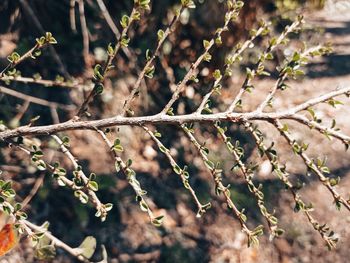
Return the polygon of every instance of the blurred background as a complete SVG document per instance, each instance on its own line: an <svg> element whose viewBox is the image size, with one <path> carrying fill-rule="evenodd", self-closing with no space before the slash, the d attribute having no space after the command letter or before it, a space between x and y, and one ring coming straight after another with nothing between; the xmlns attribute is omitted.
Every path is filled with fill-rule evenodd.
<svg viewBox="0 0 350 263"><path fill-rule="evenodd" d="M293 212L293 200L272 173L268 163L263 159L255 180L262 183L268 208L275 211L285 232L283 237L269 241L267 234L262 237L260 247L247 248L244 234L240 230L239 223L228 213L221 197L215 196L211 177L194 149L181 131L172 127L160 126L156 129L163 134L162 140L181 166L188 165L191 176L190 181L203 202L211 201L213 206L201 219L196 218L196 209L190 198L165 158L140 128L121 127L115 136L120 137L124 148L123 159L133 158L133 166L155 213L165 215L164 227L158 228L153 227L135 201L134 194L121 174L116 174L113 160L103 142L93 132L85 131L66 132L71 140L71 149L86 173L95 172L100 186L99 195L103 202L113 202L114 208L104 223L99 222L92 207L82 205L69 190L58 186L50 176L34 169L27 157L0 142L0 169L4 178L13 180L19 201L23 200L39 180L40 189L26 208L30 221L40 224L47 220L50 224L50 231L71 246L78 246L85 236L94 235L99 243L93 260L98 261L101 256L100 245L105 244L111 262L347 262L350 241L349 216L344 210L337 211L328 192L311 176L306 176L306 169L282 141L277 140L282 163L286 163L293 178L297 177L306 184L300 193L316 206L315 216L321 222L328 222L341 238L337 249L329 253L318 234L307 223L302 215ZM295 48L301 47L303 41L313 44L333 42L334 53L322 59L316 59L308 67L306 77L290 82L292 88L276 99L275 108L285 108L349 83L350 75L350 1L320 0L251 0L246 2L238 22L230 26L230 31L224 34L223 45L214 51L212 62L203 64L199 69L200 84L191 85L185 95L175 105L176 114L194 111L212 84L211 73L218 68L223 68L225 57L237 43L246 39L261 19L272 22L273 33L279 34L298 14L303 13L307 21L301 34L292 34L290 46L277 49L275 59L268 67L271 71ZM22 76L56 80L74 80L89 88L91 84L93 66L106 60L106 47L115 41L116 28L111 27L106 21L97 0L84 0L85 14L89 37L89 50L84 52L83 38L78 6L73 9L76 29L71 22L70 0L0 0L0 70L7 66L7 56L14 51L22 54L31 48L36 38L50 30L59 43L52 48L46 48L38 59L26 61L17 67ZM133 106L136 116L158 113L170 98L173 86L182 79L188 67L202 51L202 39L209 39L223 22L224 1L202 0L197 2L197 8L185 14L174 32L166 42L156 63L156 76L144 82L138 99ZM147 49L154 50L157 39L156 32L171 22L177 0L153 0L150 13L144 14L143 19L130 30L130 47L118 55L115 68L106 80L104 93L92 103L90 111L93 119L113 116L120 113L123 103L145 62L144 55ZM29 123L33 117L40 115L37 126L71 119L87 91L82 88L47 87L29 83L0 81L0 85L35 97L72 106L68 109L58 109L55 117L48 107L31 104L0 92L0 120L12 128ZM239 208L246 208L249 225L253 227L264 222L252 197L242 179L229 170L234 162L211 127L198 127L198 138L210 147L212 160L220 160L224 170L224 182L231 185L232 195ZM341 176L340 192L347 194L350 186L349 157L340 143L327 141L324 137L301 127L292 126L297 138L306 138L313 157L328 155L328 164L334 177ZM265 39L258 39L255 46L246 52L241 63L233 68L235 77L225 80L221 98L214 102L214 108L221 110L237 91L244 79L245 67L254 63L266 44ZM253 141L238 125L231 125L228 132L232 138L239 139L245 149L247 162L259 160ZM133 0L103 0L119 32L119 19L131 11ZM23 238L22 243L0 262L35 262L29 241ZM339 127L349 134L348 118L350 107L333 110L322 106L317 109L328 122L335 116ZM49 161L59 161L70 173L73 168L65 156L55 150L49 137L40 137L42 148ZM269 78L259 79L256 90L245 107L250 109L257 105L277 76L273 75ZM73 262L73 260L60 249L54 262ZM277 133L262 125L268 143Z"/></svg>

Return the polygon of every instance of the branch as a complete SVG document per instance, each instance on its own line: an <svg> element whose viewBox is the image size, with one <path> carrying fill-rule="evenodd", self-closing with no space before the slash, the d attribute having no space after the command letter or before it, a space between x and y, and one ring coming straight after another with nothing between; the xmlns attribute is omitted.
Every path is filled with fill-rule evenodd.
<svg viewBox="0 0 350 263"><path fill-rule="evenodd" d="M148 72L153 70L152 65L153 62L159 54L161 48L163 44L168 37L168 36L174 32L174 25L177 23L183 12L186 8L185 9L182 5L181 9L176 12L176 14L171 22L165 31L164 30L162 36L158 36L158 41L157 46L154 52L153 56L147 59L147 62L142 70L138 75L138 78L132 89L130 94L126 100L123 107L123 111L122 115L125 115L126 112L130 111L131 102L139 91L140 86L142 81Z"/></svg>
<svg viewBox="0 0 350 263"><path fill-rule="evenodd" d="M292 184L292 183L289 179L289 174L284 167L279 164L277 153L272 147L268 148L265 145L263 141L263 137L261 133L257 128L253 128L252 124L247 122L243 122L245 129L252 135L257 146L262 155L265 155L268 159L272 167L273 167L273 171L277 178L283 182L287 190L289 190L291 193L295 202L295 207L294 209L296 212L301 211L305 214L309 222L313 227L320 235L330 249L335 247L338 239L333 236L334 232L329 230L329 226L328 228L324 223L323 225L319 223L314 219L310 213L313 209L312 205L307 205L302 199L300 195L297 191L298 188Z"/></svg>
<svg viewBox="0 0 350 263"><path fill-rule="evenodd" d="M250 38L243 43L237 50L232 51L232 53L226 57L227 62L228 61L232 61L232 64L229 65L232 66L235 62L239 60L239 58L244 51L248 48L250 47L254 40L264 32L267 28L267 27L264 22L253 35L252 33ZM220 70L215 72L220 73L220 76L218 73L219 77L214 75L215 81L212 87L208 93L204 96L200 105L196 111L198 113L202 113L202 112L205 107L211 96L215 91L218 86L222 84L219 83L222 81L222 76Z"/></svg>
<svg viewBox="0 0 350 263"><path fill-rule="evenodd" d="M217 169L215 165L208 157L203 147L197 140L192 133L192 132L186 125L182 125L181 127L192 143L197 149L206 167L211 174L215 184L215 189L217 194L223 193L227 204L228 208L232 209L239 222L241 226L242 231L247 235L248 239L252 237L252 231L247 227L246 222L246 217L243 212L240 211L234 203L231 197L231 193L229 187L225 187L222 182L222 170Z"/></svg>
<svg viewBox="0 0 350 263"><path fill-rule="evenodd" d="M258 74L258 75L264 73L264 66L263 64L268 57L272 55L272 51L279 45L284 41L288 34L292 32L298 28L301 24L303 19L299 18L298 19L298 20L293 23L292 24L287 26L277 39L274 39L270 40L269 46L267 48L260 57L257 63L255 64L253 69L249 69L251 73L246 75L247 76L240 89L238 94L236 96L231 104L227 110L229 112L230 112L234 111L235 107L236 107L238 102L241 100L242 96L247 90L250 87L252 79Z"/></svg>
<svg viewBox="0 0 350 263"><path fill-rule="evenodd" d="M209 41L203 40L204 47L204 51L191 66L181 82L177 85L175 90L171 98L161 112L163 114L167 114L171 108L173 104L177 101L179 97L181 92L185 89L187 84L192 78L196 77L195 72L199 66L203 61L210 61L211 59L210 51L217 41L217 40L221 41L221 36L223 32L228 30L228 26L233 18L239 11L241 7L236 7L236 6L232 8L234 9L230 9L226 12L224 25L216 30L215 36Z"/></svg>
<svg viewBox="0 0 350 263"><path fill-rule="evenodd" d="M146 191L142 189L140 183L137 179L136 177L136 173L130 167L131 165L132 164L128 162L128 164L123 161L114 148L114 144L109 140L105 133L101 130L96 130L108 147L115 160L115 165L117 173L120 169L122 171L129 184L133 189L136 195L136 199L139 203L141 210L147 212L149 218L151 223L160 223L160 221L158 221L160 217L155 217L147 202L147 200L143 197L146 195Z"/></svg>
<svg viewBox="0 0 350 263"><path fill-rule="evenodd" d="M86 68L90 66L89 53L89 44L90 46L89 37L89 33L86 20L85 13L84 0L76 0L78 1L78 5L80 17L80 24L82 32L83 38L83 55Z"/></svg>
<svg viewBox="0 0 350 263"><path fill-rule="evenodd" d="M81 180L83 184L83 188L85 189L87 193L90 198L89 198L94 205L97 211L97 216L98 214L101 219L101 221L105 221L108 212L104 204L101 203L95 192L89 186L90 179L86 176L84 172L80 169L78 168L80 167L76 160L76 159L62 141L57 135L52 135L53 139L57 142L61 149L64 154L66 155L73 165L77 174L74 179L78 179L79 181Z"/></svg>
<svg viewBox="0 0 350 263"><path fill-rule="evenodd" d="M49 101L39 98L35 97L12 90L2 86L0 86L0 93L3 93L20 99L26 101L51 108L61 109L67 111L71 111L75 109L76 109L76 107L71 105L67 105Z"/></svg>
<svg viewBox="0 0 350 263"><path fill-rule="evenodd" d="M98 89L103 87L103 82L107 72L111 69L113 61L117 55L119 51L125 44L122 42L126 40L128 30L129 30L132 24L136 20L140 18L135 15L139 15L138 7L135 2L132 10L130 15L125 22L127 23L124 28L114 47L111 46L112 50L108 52L108 57L107 61L103 67L101 71L95 66L95 71L98 71L98 77L96 74L97 72L95 72L95 82L94 88L90 91L88 95L84 100L76 116L79 118L87 111L89 104L93 99L99 93Z"/></svg>
<svg viewBox="0 0 350 263"><path fill-rule="evenodd" d="M120 37L120 33L111 16L107 9L105 4L104 4L103 0L96 0L97 3L108 25L112 31L115 35L117 39Z"/></svg>
<svg viewBox="0 0 350 263"><path fill-rule="evenodd" d="M38 84L49 87L55 86L56 87L66 88L73 89L82 89L86 88L86 85L79 83L75 81L71 82L63 82L55 80L48 80L32 78L19 76L8 76L4 75L4 76L0 78L1 81L7 82L12 81L26 83L33 83Z"/></svg>
<svg viewBox="0 0 350 263"><path fill-rule="evenodd" d="M326 101L332 98L341 95L345 94L343 95L349 96L350 94L350 87L346 87L348 88L340 88L328 93L323 95L309 100L289 110L283 112L282 115L289 115L289 117L290 117L299 112L303 110L305 110L313 106Z"/></svg>
<svg viewBox="0 0 350 263"><path fill-rule="evenodd" d="M292 116L291 120L296 121L303 124L307 126L311 129L315 129L321 133L322 134L326 134L331 136L339 140L343 143L345 144L349 144L350 142L350 136L349 136L331 128L326 127L315 121L311 120L304 116L299 114L296 114Z"/></svg>
<svg viewBox="0 0 350 263"><path fill-rule="evenodd" d="M170 150L166 148L163 144L146 126L142 126L142 127L150 136L156 143L161 152L166 156L172 167L175 173L180 177L185 188L189 191L193 198L198 208L197 217L199 217L204 213L205 213L207 209L211 207L210 203L203 205L199 200L194 190L191 186L189 182L189 174L186 170L186 168L182 169L176 162L170 153Z"/></svg>
<svg viewBox="0 0 350 263"><path fill-rule="evenodd" d="M336 204L339 203L343 205L345 207L350 211L350 206L349 202L342 197L337 191L332 184L331 180L325 176L321 169L316 165L314 161L310 159L308 155L304 152L306 149L304 150L291 136L288 132L284 130L284 126L283 125L280 121L276 120L272 124L277 128L281 135L285 138L288 143L294 150L297 155L301 157L307 167L317 176L319 180L329 191L332 195ZM337 184L336 180L334 183ZM328 167L327 170L325 171L328 171Z"/></svg>
<svg viewBox="0 0 350 263"><path fill-rule="evenodd" d="M66 251L77 259L82 262L89 262L88 260L81 255L81 252L71 247L53 235L44 228L43 228L32 223L27 220L22 220L21 222L28 227L33 230L42 233L44 233L45 236L52 241L55 246L61 248Z"/></svg>
<svg viewBox="0 0 350 263"><path fill-rule="evenodd" d="M22 7L28 15L29 16L30 16L33 21L35 26L39 31L41 34L45 34L45 31L37 16L35 14L33 10L26 0L19 0L21 4ZM54 47L50 45L49 47L49 51L52 53L53 57L57 64L61 73L68 79L70 78L70 76L67 70L56 51Z"/></svg>
<svg viewBox="0 0 350 263"><path fill-rule="evenodd" d="M313 47L306 50L299 55L296 55L298 59L294 59L295 54L299 54L299 52L295 53L291 59L288 59L284 66L282 66L280 71L278 72L279 76L273 87L270 89L269 93L262 103L257 107L257 111L263 111L264 109L272 99L277 91L281 86L286 79L287 79L288 75L289 74L287 70L285 70L287 67L298 68L302 65L304 65L308 62L302 60L306 59L311 56L312 57L315 52L317 52L321 51L321 54L323 54L322 50L326 48L320 45L317 46Z"/></svg>
<svg viewBox="0 0 350 263"><path fill-rule="evenodd" d="M116 126L123 126L127 125L134 126L141 126L147 124L175 124L180 125L185 123L198 122L203 122L214 123L217 121L223 121L238 122L241 120L263 120L267 121L277 119L293 119L294 115L300 111L304 110L311 106L324 102L332 98L341 95L350 93L350 87L346 87L315 98L285 111L268 113L262 112L230 113L225 112L207 115L192 113L193 114L171 116L162 114L158 114L149 116L137 117L126 117L118 116L99 120L89 121L73 121L71 120L63 123L45 126L29 127L24 126L16 129L0 132L0 140L3 140L19 136L34 135L48 135L70 130L82 130L86 129L91 130Z"/></svg>
<svg viewBox="0 0 350 263"><path fill-rule="evenodd" d="M233 145L230 141L231 138L227 137L224 129L217 124L214 124L217 131L225 145L228 150L232 155L242 173L247 186L249 191L253 194L256 200L258 206L260 210L261 214L265 219L268 225L271 237L280 236L283 232L283 230L279 229L277 225L278 221L276 217L271 213L268 212L266 206L265 207L264 195L262 191L262 185L257 187L252 180L254 175L253 169L246 166L241 160L245 153L238 151L239 145Z"/></svg>

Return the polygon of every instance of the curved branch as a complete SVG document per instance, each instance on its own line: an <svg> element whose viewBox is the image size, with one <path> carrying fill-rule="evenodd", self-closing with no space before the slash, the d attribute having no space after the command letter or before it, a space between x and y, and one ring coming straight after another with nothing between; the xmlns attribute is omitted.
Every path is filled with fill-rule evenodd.
<svg viewBox="0 0 350 263"><path fill-rule="evenodd" d="M346 87L309 100L303 103L285 111L268 113L260 112L230 113L226 112L207 115L194 113L185 115L170 116L165 114L158 114L149 116L135 117L126 117L118 116L99 120L89 121L75 121L71 120L66 122L52 125L32 127L23 126L13 130L7 130L0 133L0 140L4 140L20 136L33 135L48 135L63 131L74 130L97 130L95 129L117 126L123 126L127 125L132 126L138 126L146 124L175 124L179 125L191 122L209 122L213 123L217 121L225 121L238 122L242 120L266 120L264 121L279 119L295 119L295 114L310 107L328 100L334 97L344 94L348 94L350 91L350 87Z"/></svg>

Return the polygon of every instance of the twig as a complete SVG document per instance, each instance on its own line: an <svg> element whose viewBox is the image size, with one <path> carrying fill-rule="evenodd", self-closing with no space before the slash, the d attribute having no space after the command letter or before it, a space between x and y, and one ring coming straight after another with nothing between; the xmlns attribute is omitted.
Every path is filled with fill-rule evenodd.
<svg viewBox="0 0 350 263"><path fill-rule="evenodd" d="M275 41L271 42L270 43L266 50L264 51L263 55L260 56L259 61L255 64L254 69L251 70L252 74L252 77L256 75L258 70L263 70L263 64L265 60L267 55L271 53L277 46L281 44L288 34L292 32L296 29L301 25L302 21L303 20L299 19L293 23L285 28L285 29ZM234 100L232 102L227 110L229 112L233 112L237 104L241 99L243 95L246 91L246 88L250 86L252 78L251 77L247 75L247 76L240 89Z"/></svg>
<svg viewBox="0 0 350 263"><path fill-rule="evenodd" d="M253 42L257 37L261 35L266 28L266 25L264 25L259 28L258 29L255 34L251 36L248 40L246 40L238 50L234 50L227 58L229 57L231 61L235 62L241 55ZM208 93L204 96L200 105L196 111L198 113L202 113L202 112L210 98L215 91L216 86L221 82L222 78L222 76L220 76L215 82Z"/></svg>
<svg viewBox="0 0 350 263"><path fill-rule="evenodd" d="M72 105L67 105L49 101L35 97L12 90L2 86L0 86L0 92L23 100L26 101L40 105L45 106L52 108L56 108L61 109L67 111L71 111L75 109L76 109L76 107Z"/></svg>
<svg viewBox="0 0 350 263"><path fill-rule="evenodd" d="M75 32L77 31L76 25L75 12L75 8L76 0L70 0L70 23L72 31Z"/></svg>
<svg viewBox="0 0 350 263"><path fill-rule="evenodd" d="M32 199L36 194L40 188L44 181L45 174L43 172L37 180L36 178L35 183L30 192L25 198L22 202L22 209L23 209L29 204Z"/></svg>
<svg viewBox="0 0 350 263"><path fill-rule="evenodd" d="M273 87L270 89L269 93L261 104L257 107L257 111L263 111L267 104L271 101L275 94L286 79L288 75L287 71L284 71L285 67L294 63L293 59L289 60L291 61L287 61L286 65L282 67L281 71L279 71L279 76ZM312 56L313 52L317 51L322 48L324 48L320 45L313 47L306 50L300 54L300 57L305 58L309 57L307 56Z"/></svg>
<svg viewBox="0 0 350 263"><path fill-rule="evenodd" d="M167 158L176 174L178 174L182 181L185 188L189 191L195 202L197 206L198 210L197 216L200 216L207 211L205 210L210 207L208 204L204 205L200 202L194 190L191 186L188 179L189 175L188 172L187 172L178 165L170 153L169 149L166 148L163 144L146 126L142 126L142 127L151 137L156 143L158 147L164 154Z"/></svg>
<svg viewBox="0 0 350 263"><path fill-rule="evenodd" d="M246 130L252 135L255 142L257 146L260 150L268 159L271 165L276 176L284 183L286 187L291 193L295 202L296 206L296 211L300 210L304 213L307 218L309 222L313 227L321 236L329 248L334 248L336 244L337 240L331 234L327 234L329 228L319 223L312 217L311 212L313 208L308 206L302 199L296 188L289 179L289 175L285 168L284 168L279 164L277 155L272 149L268 149L263 142L263 138L260 132L257 128L253 128L252 124L245 121L243 123ZM328 232L332 233L333 231Z"/></svg>
<svg viewBox="0 0 350 263"><path fill-rule="evenodd" d="M323 173L315 163L304 151L301 147L297 147L300 148L296 152L297 155L301 157L307 167L317 176L319 180L329 191L332 195L334 199L335 202L337 202L341 203L344 207L350 211L350 205L347 200L344 199L337 191L333 185L332 187L330 180ZM278 120L274 120L273 124L278 130L292 148L297 145L296 141L294 140L288 132L283 129L283 124Z"/></svg>
<svg viewBox="0 0 350 263"><path fill-rule="evenodd" d="M249 229L246 225L244 218L243 213L238 210L231 197L231 193L229 189L229 187L225 187L222 182L221 171L216 168L213 162L209 160L208 156L204 152L204 150L202 146L197 140L189 129L184 125L182 125L182 128L194 146L197 148L198 152L203 160L205 165L210 172L215 183L215 188L217 193L223 193L225 197L225 200L229 208L233 208L232 209L235 215L239 221L242 228L242 231L249 237L251 233Z"/></svg>
<svg viewBox="0 0 350 263"><path fill-rule="evenodd" d="M51 240L55 246L61 248L66 251L77 259L82 262L89 262L88 260L81 255L81 252L71 247L53 235L45 229L32 223L27 220L22 220L21 222L33 230L41 233L43 232L45 236Z"/></svg>
<svg viewBox="0 0 350 263"><path fill-rule="evenodd" d="M107 211L105 210L104 206L99 199L94 191L88 188L89 179L82 170L79 170L79 165L76 160L76 159L62 141L57 135L52 135L52 137L59 145L62 151L68 158L74 166L75 170L78 170L78 171L80 179L81 178L84 184L84 188L86 188L86 190L92 202L95 206L97 211L99 211L103 214L101 214L101 218L104 222L104 220L107 215Z"/></svg>
<svg viewBox="0 0 350 263"><path fill-rule="evenodd" d="M84 0L78 0L78 4L80 17L80 22L83 38L83 55L86 69L90 67L89 50L89 44L90 46L89 39L89 33L85 16Z"/></svg>
<svg viewBox="0 0 350 263"><path fill-rule="evenodd" d="M241 159L244 153L239 154L237 147L231 143L225 132L226 131L217 124L214 125L218 132L227 149L231 153L243 175L245 181L249 191L253 194L257 202L257 204L263 217L264 217L268 225L271 237L277 236L279 235L278 231L280 231L277 226L278 221L276 217L272 213L268 212L266 206L265 207L264 195L261 189L254 184L253 179L254 174L253 170L248 168Z"/></svg>
<svg viewBox="0 0 350 263"><path fill-rule="evenodd" d="M104 4L103 0L96 0L101 11L108 25L112 31L115 35L117 39L120 37L120 33L111 16L107 9L105 4Z"/></svg>
<svg viewBox="0 0 350 263"><path fill-rule="evenodd" d="M18 112L15 117L10 121L13 122L17 124L19 124L21 119L22 119L27 110L30 105L30 102L28 101L24 101L24 103L20 108ZM1 92L1 87L0 89L0 94Z"/></svg>
<svg viewBox="0 0 350 263"><path fill-rule="evenodd" d="M171 22L165 31L161 39L158 40L157 46L155 50L153 55L147 61L147 62L141 72L139 73L138 78L132 89L130 94L126 100L123 107L123 111L122 115L125 115L126 112L130 110L130 105L136 94L139 90L141 83L144 78L146 74L150 69L153 62L159 54L159 52L163 44L169 35L173 33L174 31L174 26L178 21L180 17L185 9L183 6L176 14Z"/></svg>
<svg viewBox="0 0 350 263"><path fill-rule="evenodd" d="M311 120L304 116L299 114L294 114L292 120L303 124L307 126L311 129L315 129L319 131L320 133L329 135L339 140L345 144L349 144L350 142L350 136L347 135L333 129L326 127L315 121Z"/></svg>
<svg viewBox="0 0 350 263"><path fill-rule="evenodd" d="M104 132L100 130L96 130L108 147L116 162L116 163L122 171L128 182L133 189L136 194L139 203L142 208L148 210L146 211L151 222L155 219L155 217L147 202L148 201L144 198L145 192L141 187L139 182L136 178L136 176L128 166L121 158L114 149L113 144L108 138Z"/></svg>
<svg viewBox="0 0 350 263"><path fill-rule="evenodd" d="M96 0L103 15L108 25L114 34L117 40L120 36L120 33L111 16L107 9L105 4L104 4L103 0ZM128 48L124 47L122 47L122 50L129 60L131 60L134 64L136 61L136 56L133 55Z"/></svg>
<svg viewBox="0 0 350 263"><path fill-rule="evenodd" d="M13 68L24 61L25 60L29 58L33 57L33 53L38 50L43 48L43 47L47 45L47 43L43 45L41 45L38 43L36 43L33 47L24 54L20 56L18 60L11 62L0 72L0 76L1 80L4 76L4 75L8 70Z"/></svg>
<svg viewBox="0 0 350 263"><path fill-rule="evenodd" d="M205 41L202 43L205 43L203 52L191 66L181 82L177 85L175 91L174 91L172 96L168 103L167 103L161 112L163 114L167 114L170 109L174 103L178 100L179 97L181 92L185 89L187 84L191 78L195 77L195 72L199 66L204 60L208 60L208 56L211 57L210 53L209 52L214 45L216 39L220 38L223 32L228 30L228 25L231 21L231 18L236 11L237 13L237 10L228 10L225 15L225 20L224 24L221 28L217 28L215 36L209 41Z"/></svg>
<svg viewBox="0 0 350 263"><path fill-rule="evenodd" d="M26 0L19 0L23 8L32 19L34 23L34 24L40 32L41 34L45 34L45 31L42 25L32 9ZM70 75L65 67L55 49L55 48L50 45L49 44L49 49L52 54L54 59L58 65L59 66L59 70L68 80L70 77Z"/></svg>
<svg viewBox="0 0 350 263"><path fill-rule="evenodd" d="M99 74L102 76L97 79L93 89L92 89L84 100L78 111L76 115L79 119L87 110L89 104L97 94L97 90L99 86L103 83L105 76L108 70L110 70L112 63L119 51L122 46L122 44L123 38L127 36L127 33L132 24L135 20L134 16L137 11L137 7L134 5L130 15L130 20L126 27L123 30L118 40L113 49L113 52L109 54L107 61L102 69L101 73Z"/></svg>
<svg viewBox="0 0 350 263"><path fill-rule="evenodd" d="M48 80L32 78L19 76L13 77L15 76L8 76L4 75L4 76L0 78L0 80L5 82L10 81L20 82L25 83L32 83L42 85L48 87L57 87L73 89L85 89L86 85L79 83L75 81L71 82L63 82L55 80Z"/></svg>

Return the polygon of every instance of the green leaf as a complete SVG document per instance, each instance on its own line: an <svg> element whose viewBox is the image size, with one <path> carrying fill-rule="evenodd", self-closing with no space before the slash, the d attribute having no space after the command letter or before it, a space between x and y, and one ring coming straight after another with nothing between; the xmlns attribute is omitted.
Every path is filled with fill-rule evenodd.
<svg viewBox="0 0 350 263"><path fill-rule="evenodd" d="M110 42L107 49L108 56L109 55L110 56L114 56L115 51L113 46Z"/></svg>
<svg viewBox="0 0 350 263"><path fill-rule="evenodd" d="M152 219L152 224L157 227L160 227L161 226L163 222L164 216L159 216L157 217Z"/></svg>
<svg viewBox="0 0 350 263"><path fill-rule="evenodd" d="M145 72L145 76L150 79L152 79L154 75L155 69L154 65L153 65L149 67L148 67Z"/></svg>
<svg viewBox="0 0 350 263"><path fill-rule="evenodd" d="M176 174L180 175L182 173L182 169L177 165L173 166L173 169Z"/></svg>
<svg viewBox="0 0 350 263"><path fill-rule="evenodd" d="M94 192L98 191L99 187L97 182L95 181L89 181L88 186L91 190L96 191Z"/></svg>
<svg viewBox="0 0 350 263"><path fill-rule="evenodd" d="M111 210L112 210L113 206L113 204L112 203L108 203L104 205L104 207L107 212Z"/></svg>
<svg viewBox="0 0 350 263"><path fill-rule="evenodd" d="M123 36L121 40L121 45L124 47L128 47L130 40L127 36Z"/></svg>
<svg viewBox="0 0 350 263"><path fill-rule="evenodd" d="M130 21L130 17L126 15L124 15L121 20L120 23L121 25L124 29L129 26Z"/></svg>
<svg viewBox="0 0 350 263"><path fill-rule="evenodd" d="M161 30L158 30L157 34L158 40L159 41L163 40L164 36L164 34L165 34L163 30L159 29Z"/></svg>
<svg viewBox="0 0 350 263"><path fill-rule="evenodd" d="M196 6L193 0L181 0L181 3L183 7L192 9L196 8Z"/></svg>
<svg viewBox="0 0 350 263"><path fill-rule="evenodd" d="M56 250L54 245L45 245L43 246L38 247L40 248L35 249L34 255L36 259L41 260L47 261L50 260L54 259L56 256Z"/></svg>
<svg viewBox="0 0 350 263"><path fill-rule="evenodd" d="M99 81L103 80L104 76L103 78L102 71L102 66L100 64L96 64L94 68L94 79L98 81Z"/></svg>
<svg viewBox="0 0 350 263"><path fill-rule="evenodd" d="M206 40L203 40L203 45L205 49L208 49L209 48L211 44L210 41Z"/></svg>
<svg viewBox="0 0 350 263"><path fill-rule="evenodd" d="M78 250L81 255L88 259L90 259L94 253L96 249L96 240L93 236L89 236L84 239L84 240L76 250Z"/></svg>
<svg viewBox="0 0 350 263"><path fill-rule="evenodd" d="M98 83L97 85L96 83L95 91L97 95L99 95L103 93L104 89L104 85L100 83Z"/></svg>

